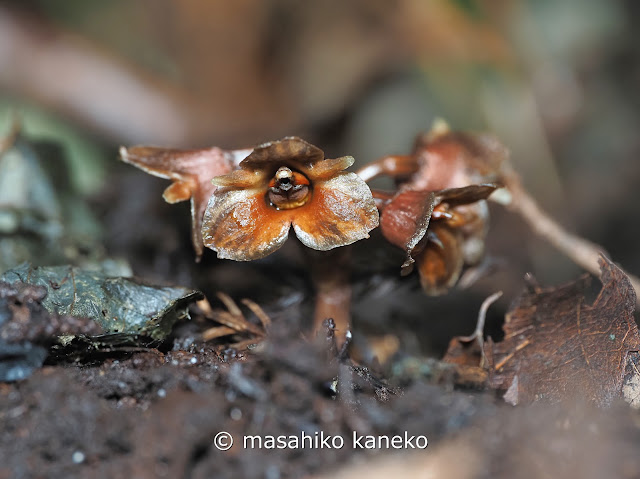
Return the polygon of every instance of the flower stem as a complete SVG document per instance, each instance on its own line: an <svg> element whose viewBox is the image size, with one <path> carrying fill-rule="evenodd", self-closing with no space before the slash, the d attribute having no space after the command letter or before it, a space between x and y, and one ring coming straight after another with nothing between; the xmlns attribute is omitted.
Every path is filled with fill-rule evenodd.
<svg viewBox="0 0 640 479"><path fill-rule="evenodd" d="M601 273L598 259L601 254L609 257L602 247L569 232L541 209L535 200L525 189L519 176L511 167L506 167L502 173L502 181L511 195L511 201L506 206L512 211L520 215L534 232L547 241L581 267L595 276L600 277ZM640 296L640 278L625 272L638 296Z"/></svg>
<svg viewBox="0 0 640 479"><path fill-rule="evenodd" d="M309 255L312 269L312 279L315 290L315 303L313 329L315 334L321 331L324 320L330 318L334 319L336 343L339 349L345 341L347 333L350 329L350 313L351 295L350 272L350 258L347 246L324 252L309 251Z"/></svg>

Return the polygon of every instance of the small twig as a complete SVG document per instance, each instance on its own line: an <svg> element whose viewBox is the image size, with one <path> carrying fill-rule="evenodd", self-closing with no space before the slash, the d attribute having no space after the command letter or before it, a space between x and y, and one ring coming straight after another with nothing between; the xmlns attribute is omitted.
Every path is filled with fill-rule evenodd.
<svg viewBox="0 0 640 479"><path fill-rule="evenodd" d="M458 337L459 341L466 342L477 341L479 345L481 353L481 360L480 367L484 367L486 363L486 358L484 350L484 329L486 318L486 314L490 306L502 296L502 291L499 291L486 298L482 304L479 312L475 330L470 336L462 337Z"/></svg>
<svg viewBox="0 0 640 479"><path fill-rule="evenodd" d="M208 329L202 333L202 337L205 341L209 341L221 337L228 336L239 332L233 328L226 326L219 326L217 327L213 327Z"/></svg>
<svg viewBox="0 0 640 479"><path fill-rule="evenodd" d="M539 206L535 200L526 190L522 184L521 179L513 169L506 168L502 175L502 180L511 195L511 200L507 207L514 212L520 215L534 232L546 240L577 264L595 276L600 277L601 272L598 260L601 255L608 256L602 247L575 235L569 232L559 224L544 211ZM640 306L640 278L625 271L638 297L638 303Z"/></svg>
<svg viewBox="0 0 640 479"><path fill-rule="evenodd" d="M527 339L522 342L510 353L506 356L494 366L494 371L498 371L503 368L508 361L514 357L516 353L523 349L531 343L531 339Z"/></svg>
<svg viewBox="0 0 640 479"><path fill-rule="evenodd" d="M253 301L249 299L245 298L240 301L246 306L257 316L265 330L271 325L271 320L265 312L258 304Z"/></svg>
<svg viewBox="0 0 640 479"><path fill-rule="evenodd" d="M228 310L213 310L208 302L200 302L199 305L206 317L215 321L223 325L210 328L202 333L202 337L207 341L213 339L238 333L250 333L257 338L248 341L255 343L266 336L266 328L271 324L271 320L258 304L248 299L243 299L242 302L258 317L262 324L262 328L248 321L234 300L225 293L220 292L216 295Z"/></svg>

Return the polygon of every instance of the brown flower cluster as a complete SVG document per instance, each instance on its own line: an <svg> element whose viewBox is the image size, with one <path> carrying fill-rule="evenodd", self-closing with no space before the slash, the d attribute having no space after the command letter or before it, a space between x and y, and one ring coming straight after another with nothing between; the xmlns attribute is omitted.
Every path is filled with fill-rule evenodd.
<svg viewBox="0 0 640 479"><path fill-rule="evenodd" d="M171 203L190 199L192 204L192 239L198 258L205 246L217 252L219 258L246 261L262 258L279 249L287 239L291 228L306 247L323 251L350 244L369 236L369 232L380 224L382 234L390 242L407 252L401 272L407 274L417 267L424 292L428 294L441 294L457 283L464 266L478 264L483 256L488 217L487 199L498 187L494 182L507 155L503 146L492 136L452 132L446 126L438 125L432 131L418 137L412 154L385 157L363 168L356 174L344 171L353 164L353 157L326 159L322 150L294 136L260 145L252 149L234 150L211 149L183 151L144 147L121 148L122 159L152 174L174 180L164 193L164 199ZM366 182L380 175L389 175L397 181L397 191L391 194L370 190Z"/></svg>
<svg viewBox="0 0 640 479"><path fill-rule="evenodd" d="M419 273L421 285L427 294L436 295L444 293L456 283L465 265L476 265L483 259L489 212L485 201L499 186L489 182L498 179L501 166L507 157L507 150L492 136L453 132L443 125L438 125L430 132L418 137L412 154L385 157L363 168L359 173L368 181L380 175L387 175L397 179L398 191L392 195L374 192L381 212L380 226L385 239L406 251L406 259L402 267L402 274L409 274L415 265Z"/></svg>

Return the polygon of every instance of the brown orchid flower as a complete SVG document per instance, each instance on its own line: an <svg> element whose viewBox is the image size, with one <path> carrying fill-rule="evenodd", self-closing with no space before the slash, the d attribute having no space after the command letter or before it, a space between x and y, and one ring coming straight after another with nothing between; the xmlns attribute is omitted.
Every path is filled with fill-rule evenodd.
<svg viewBox="0 0 640 479"><path fill-rule="evenodd" d="M368 237L368 233L378 225L378 212L370 190L364 181L356 174L343 171L354 163L353 158L348 156L335 159L325 159L322 150L296 137L288 137L258 146L239 164L239 168L226 175L213 178L213 183L218 187L211 197L204 214L202 233L205 245L218 253L218 257L240 261L255 260L271 254L285 243L291 226L298 238L306 247L323 251L347 245Z"/></svg>
<svg viewBox="0 0 640 479"><path fill-rule="evenodd" d="M335 159L325 159L323 151L297 137L288 137L281 140L263 144L251 150L223 150L216 148L201 150L171 150L141 146L120 149L122 160L151 174L173 180L162 196L170 203L191 199L192 209L192 242L199 258L205 245L216 251L219 258L246 261L262 258L274 252L284 244L292 227L301 242L313 250L326 251L369 237L369 232L379 225L378 210L369 187L357 174L343 171L354 163L354 158L347 156ZM339 344L346 336L349 325L350 288L347 267L348 260L343 252L328 257L310 256L312 275L317 291L315 322L317 328L328 317L333 317L340 331Z"/></svg>
<svg viewBox="0 0 640 479"><path fill-rule="evenodd" d="M456 284L465 265L477 265L483 258L489 211L485 201L499 186L488 182L497 179L500 168L507 155L503 146L491 136L452 132L440 122L429 133L419 136L412 154L385 157L363 168L359 173L367 181L382 174L394 177L399 184L399 191L392 196L374 192L381 214L381 231L387 240L406 251L407 256L402 268L402 274L409 274L416 262L422 287L427 294L434 295L442 294Z"/></svg>
<svg viewBox="0 0 640 479"><path fill-rule="evenodd" d="M194 150L182 150L143 146L135 146L129 148L121 147L120 152L121 159L125 162L133 165L152 175L172 180L172 184L164 190L163 197L168 203L174 203L191 200L192 231L191 235L197 261L202 257L204 247L202 236L202 219L210 197L217 188L211 181L214 177L228 173L237 168L240 161L249 155L252 149L238 150L223 150L219 148L214 148Z"/></svg>
<svg viewBox="0 0 640 479"><path fill-rule="evenodd" d="M335 159L325 159L323 151L297 137L288 137L281 140L263 144L254 149L228 150L214 148L199 150L177 150L140 146L120 149L122 160L154 175L174 181L164 192L163 197L169 204L191 199L192 229L192 241L199 260L205 246L215 250L220 258L244 261L259 259L276 251L286 241L291 225L302 243L313 249L324 251L349 244L368 237L368 232L378 226L378 212L368 186L357 174L342 171L353 164L353 158L348 156Z"/></svg>
<svg viewBox="0 0 640 479"><path fill-rule="evenodd" d="M391 243L406 251L406 259L400 272L404 275L411 273L415 262L423 289L429 295L443 294L457 282L465 264L474 265L481 259L484 247L486 217L477 215L473 207L486 198L498 187L493 184L482 184L433 192L408 190L399 193L380 206L382 210L380 223L383 236Z"/></svg>

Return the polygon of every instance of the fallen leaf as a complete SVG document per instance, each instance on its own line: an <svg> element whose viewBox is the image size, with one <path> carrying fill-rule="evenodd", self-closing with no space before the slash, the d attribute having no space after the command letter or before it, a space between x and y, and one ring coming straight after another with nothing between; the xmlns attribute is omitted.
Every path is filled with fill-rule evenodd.
<svg viewBox="0 0 640 479"><path fill-rule="evenodd" d="M602 256L600 260L602 288L593 305L585 304L585 292L591 277L585 276L570 284L552 288L533 287L523 293L507 314L504 327L505 337L502 342L485 344L485 352L489 364L490 386L507 391L504 399L513 404L527 403L542 399L553 402L580 397L594 402L600 406L609 406L615 399L623 397L623 383L631 384L632 377L628 373L630 361L640 349L640 336L634 317L636 294L624 272Z"/></svg>
<svg viewBox="0 0 640 479"><path fill-rule="evenodd" d="M112 277L101 271L85 270L69 266L43 267L34 267L26 263L7 272L0 279L9 283L21 282L45 287L48 293L41 303L48 311L63 315L91 318L101 326L106 334L143 335L159 341L166 337L177 320L189 317L187 308L188 304L202 298L201 292L182 287L167 287L153 286L132 278Z"/></svg>

